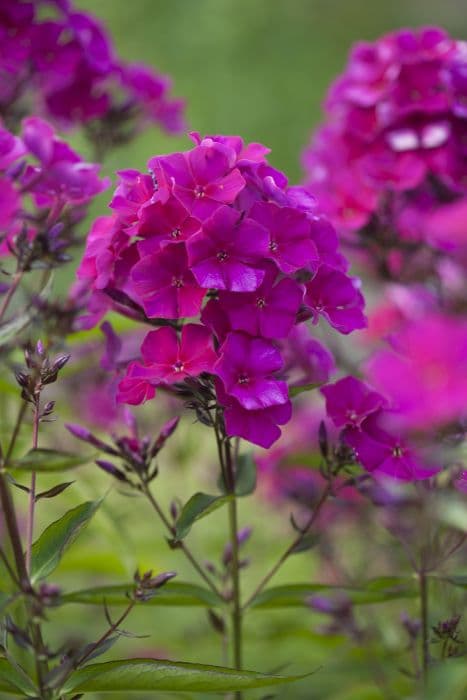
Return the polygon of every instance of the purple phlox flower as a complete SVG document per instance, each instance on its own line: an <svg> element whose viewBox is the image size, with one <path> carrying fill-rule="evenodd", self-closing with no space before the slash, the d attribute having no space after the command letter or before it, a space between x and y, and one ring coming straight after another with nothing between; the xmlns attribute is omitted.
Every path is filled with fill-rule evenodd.
<svg viewBox="0 0 467 700"><path fill-rule="evenodd" d="M138 248L141 254L155 253L162 247L170 243L185 241L200 230L201 224L197 219L190 217L187 210L175 197L171 196L166 202L156 202L147 206L142 210L138 228L138 235L144 239L139 242Z"/></svg>
<svg viewBox="0 0 467 700"><path fill-rule="evenodd" d="M357 458L365 469L378 479L392 478L403 481L413 481L426 479L431 477L439 471L440 467L428 464L419 452L402 437L397 433L388 432L386 425L388 414L380 410L370 415L361 425L361 429L355 428L345 429L344 440L355 450Z"/></svg>
<svg viewBox="0 0 467 700"><path fill-rule="evenodd" d="M25 145L21 139L0 126L0 170L4 170L26 153Z"/></svg>
<svg viewBox="0 0 467 700"><path fill-rule="evenodd" d="M73 37L79 44L81 48L81 54L83 58L92 70L105 75L112 69L114 60L112 48L108 37L102 25L93 17L88 14L76 12L73 12L68 15L68 28L73 32Z"/></svg>
<svg viewBox="0 0 467 700"><path fill-rule="evenodd" d="M283 338L287 336L295 323L298 310L302 301L304 292L303 287L290 278L280 278L277 273L277 269L273 263L265 263L263 267L264 271L264 279L256 291L247 293L221 292L219 296L221 307L227 315L231 328L266 338Z"/></svg>
<svg viewBox="0 0 467 700"><path fill-rule="evenodd" d="M244 162L264 162L266 155L270 153L270 149L260 143L251 143L245 145L243 140L240 136L208 135L203 138L199 132L192 131L188 134L196 145L201 145L204 139L208 139L215 142L222 144L230 149L235 153L236 163L246 164Z"/></svg>
<svg viewBox="0 0 467 700"><path fill-rule="evenodd" d="M176 153L168 156L156 157L149 161L149 169L154 172L157 181L168 181L172 192L194 217L204 219L211 215L221 204L231 204L245 185L244 179L237 168L233 168L235 161L235 153L232 149L210 139L203 139L202 144L185 153Z"/></svg>
<svg viewBox="0 0 467 700"><path fill-rule="evenodd" d="M232 329L227 315L218 298L211 298L203 308L201 314L201 320L204 325L209 328L221 345L227 335Z"/></svg>
<svg viewBox="0 0 467 700"><path fill-rule="evenodd" d="M279 351L273 343L259 338L253 338L241 333L232 332L228 336L219 351L220 355L213 371L221 378L226 394L235 397L245 410L257 410L286 403L288 399L287 386L285 382L276 380L273 375L283 368L283 360Z"/></svg>
<svg viewBox="0 0 467 700"><path fill-rule="evenodd" d="M200 325L194 324L188 324L183 327L180 339L175 329L168 327L163 327L148 333L141 347L141 353L144 364L135 363L132 367L131 378L138 377L156 386L162 383L169 384L182 382L186 377L191 376L195 377L204 372L212 372L217 357L212 347L212 338L209 330Z"/></svg>
<svg viewBox="0 0 467 700"><path fill-rule="evenodd" d="M362 381L351 376L347 376L332 384L319 389L326 399L326 413L333 421L336 427L360 427L363 421L369 416L387 405L385 398Z"/></svg>
<svg viewBox="0 0 467 700"><path fill-rule="evenodd" d="M187 243L189 266L201 287L242 292L255 291L261 283L265 274L258 264L267 254L268 231L251 219L241 219L237 211L225 206L214 213L212 217L205 222L201 231L190 238Z"/></svg>
<svg viewBox="0 0 467 700"><path fill-rule="evenodd" d="M226 393L220 380L216 384L216 390L219 401L224 408L224 416L226 431L229 436L238 436L263 448L268 449L281 435L279 425L283 425L290 420L292 413L292 406L290 401L256 410L246 410L235 397Z"/></svg>
<svg viewBox="0 0 467 700"><path fill-rule="evenodd" d="M292 273L302 268L308 268L315 269L319 260L317 249L312 239L310 221L305 213L289 207L279 207L275 204L258 202L251 209L250 216L269 232L269 248L268 255L276 264L281 271L287 274Z"/></svg>
<svg viewBox="0 0 467 700"><path fill-rule="evenodd" d="M52 128L48 123L37 117L29 117L23 121L23 140L30 153L39 161L40 165L28 168L22 178L24 186L33 190L39 202L43 201L47 204L50 198L62 197L76 205L88 200L102 191L110 184L109 179L99 179L99 165L84 162L77 153L56 136Z"/></svg>
<svg viewBox="0 0 467 700"><path fill-rule="evenodd" d="M116 189L109 206L115 211L118 216L120 223L124 225L128 230L129 235L138 230L133 226L138 224L140 217L146 206L150 205L156 192L153 181L150 175L141 173L136 170L123 170L118 172L120 181Z"/></svg>
<svg viewBox="0 0 467 700"><path fill-rule="evenodd" d="M116 257L126 244L127 240L126 236L121 236L116 226L116 216L102 216L95 218L86 242L86 249L77 272L78 279L91 283L94 289L104 289L108 284L112 276Z"/></svg>
<svg viewBox="0 0 467 700"><path fill-rule="evenodd" d="M171 80L166 76L158 74L151 68L143 64L133 63L120 65L120 74L122 83L139 106L143 113L149 119L157 121L170 133L182 133L186 128L183 112L185 105L184 100L176 99L169 99L167 95L171 88Z"/></svg>
<svg viewBox="0 0 467 700"><path fill-rule="evenodd" d="M155 397L155 388L148 380L141 370L141 364L134 362L128 365L125 377L119 383L116 397L117 403L124 403L134 405L138 405Z"/></svg>
<svg viewBox="0 0 467 700"><path fill-rule="evenodd" d="M184 243L176 243L168 245L158 252L144 257L132 267L130 275L130 285L132 292L132 297L142 305L148 318L165 318L176 319L182 317L193 317L199 313L205 292L198 284L189 268L186 250Z"/></svg>
<svg viewBox="0 0 467 700"><path fill-rule="evenodd" d="M467 198L462 198L451 203L440 206L423 218L426 236L430 244L441 250L458 254L461 253L466 260L467 256ZM465 264L467 268L467 260Z"/></svg>
<svg viewBox="0 0 467 700"><path fill-rule="evenodd" d="M364 304L364 298L358 288L358 280L350 277L340 271L323 264L319 268L314 277L306 285L305 303L311 310L316 324L319 315L323 316L328 322L332 326L342 333L347 334L354 330L366 327L367 323L363 310Z"/></svg>
<svg viewBox="0 0 467 700"><path fill-rule="evenodd" d="M319 259L321 262L344 272L348 269L348 263L345 257L339 251L339 241L335 230L328 219L318 215L310 217L311 236L317 251Z"/></svg>
<svg viewBox="0 0 467 700"><path fill-rule="evenodd" d="M330 376L335 370L334 358L328 349L319 341L310 335L310 331L306 324L299 324L291 330L287 337L282 341L280 345L285 364L285 370L290 386L301 386L311 384L322 384L328 382Z"/></svg>
<svg viewBox="0 0 467 700"><path fill-rule="evenodd" d="M452 317L434 313L405 324L398 333L392 336L392 344L396 350L382 349L376 352L368 362L366 370L370 381L389 398L406 426L416 429L425 429L458 420L465 414L467 406L467 322Z"/></svg>

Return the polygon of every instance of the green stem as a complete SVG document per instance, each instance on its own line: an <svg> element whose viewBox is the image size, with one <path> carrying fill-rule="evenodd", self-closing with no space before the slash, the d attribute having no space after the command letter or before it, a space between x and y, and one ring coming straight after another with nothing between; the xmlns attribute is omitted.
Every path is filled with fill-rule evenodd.
<svg viewBox="0 0 467 700"><path fill-rule="evenodd" d="M429 663L429 627L428 604L428 579L425 571L423 567L419 574L420 602L420 608L422 631L422 680L425 684L427 678Z"/></svg>
<svg viewBox="0 0 467 700"><path fill-rule="evenodd" d="M21 407L20 407L16 421L7 451L5 458L5 463L9 463L8 462L13 452L19 432L25 416L28 404L26 401L22 401Z"/></svg>
<svg viewBox="0 0 467 700"><path fill-rule="evenodd" d="M0 321L2 320L16 291L23 277L24 271L19 271L14 274L12 283L10 287L4 297L3 302L0 308Z"/></svg>
<svg viewBox="0 0 467 700"><path fill-rule="evenodd" d="M315 522L320 512L322 507L326 501L332 490L332 484L329 480L326 486L323 490L319 500L307 522L299 534L285 550L273 566L262 579L254 591L243 606L244 609L249 606L262 591L269 582L282 566L308 533Z"/></svg>
<svg viewBox="0 0 467 700"><path fill-rule="evenodd" d="M20 589L27 596L32 592L32 588L23 552L23 548L15 511L14 504L10 489L4 473L0 470L0 500L3 510L5 523L7 528L13 551ZM35 618L34 606L26 601L26 605L30 622L31 636L35 655L37 678L42 698L48 698L48 691L44 691L44 685L43 680L48 671L48 667L46 651L42 636L40 624Z"/></svg>
<svg viewBox="0 0 467 700"><path fill-rule="evenodd" d="M36 495L36 473L34 470L31 475L31 480L29 494L27 529L26 548L26 568L29 576L31 569L32 545L33 541ZM33 429L33 434L32 445L33 449L37 449L38 445L38 436L40 412L39 398L37 398L34 408Z"/></svg>
<svg viewBox="0 0 467 700"><path fill-rule="evenodd" d="M194 568L213 592L221 599L223 599L222 593L200 565L191 551L184 541L179 542L180 549L181 549ZM174 536L175 532L170 522L164 513L162 509L150 490L148 485L143 481L141 481L141 488L151 505L170 534Z"/></svg>
<svg viewBox="0 0 467 700"><path fill-rule="evenodd" d="M232 500L228 503L229 511L230 539L231 545L231 566L233 603L231 617L233 644L233 657L235 670L242 670L242 615L241 596L240 573L238 529L237 500L235 494L235 475L230 442L227 438L225 442L225 461L224 466L227 479L227 484L229 492L232 496ZM235 694L236 700L242 700L242 693L238 691Z"/></svg>

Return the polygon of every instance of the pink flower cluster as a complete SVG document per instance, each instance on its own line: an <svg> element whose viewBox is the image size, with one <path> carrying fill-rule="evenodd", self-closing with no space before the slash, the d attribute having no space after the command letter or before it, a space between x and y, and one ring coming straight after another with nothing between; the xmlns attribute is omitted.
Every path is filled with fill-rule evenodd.
<svg viewBox="0 0 467 700"><path fill-rule="evenodd" d="M345 443L354 449L358 460L363 467L376 478L390 478L405 481L411 481L429 478L438 471L439 467L427 463L425 454L412 445L407 436L407 432L397 412L384 396L363 382L350 375L334 383L320 389L326 400L326 411L335 426L343 430L342 436Z"/></svg>
<svg viewBox="0 0 467 700"><path fill-rule="evenodd" d="M305 373L326 380L334 363L317 340L311 348L293 333L296 324L310 318L316 323L320 317L342 334L365 326L363 299L356 280L346 275L346 260L340 255L335 231L318 210L316 203L301 187L289 187L285 176L266 161L267 148L259 144L245 145L239 137L214 136L203 138L193 133L194 147L189 151L151 158L148 174L132 171L120 172L120 181L111 204L114 215L96 220L88 238L86 251L77 275L93 290L92 309L111 307L161 328L149 332L141 347L141 360L131 363L120 385L119 401L136 404L154 396L155 386L170 386L207 373L215 378L217 399L223 407L227 434L241 436L263 446L271 445L280 435L279 426L289 421L291 413L285 361L297 354L308 366ZM289 336L293 338L290 353L285 348Z"/></svg>
<svg viewBox="0 0 467 700"><path fill-rule="evenodd" d="M66 126L87 123L93 120L104 120L108 129L132 125L137 127L138 122L156 122L169 132L183 132L183 102L169 97L170 79L159 75L145 65L125 63L118 58L105 30L93 16L76 10L69 0L39 0L35 2L24 2L16 0L2 0L0 11L0 111L5 117L14 115L25 101L34 100L33 110ZM47 15L43 15L41 5L49 5Z"/></svg>
<svg viewBox="0 0 467 700"><path fill-rule="evenodd" d="M327 119L304 154L308 189L319 197L324 209L342 235L355 241L355 232L367 258L389 277L400 279L401 275L425 275L427 266L427 252L419 253L419 246L462 256L467 264L467 238L464 214L467 206L467 153L465 140L467 112L467 45L450 37L441 29L426 28L412 31L405 29L383 37L373 43L359 43L353 50L346 70L332 85L326 100Z"/></svg>
<svg viewBox="0 0 467 700"><path fill-rule="evenodd" d="M99 177L100 166L86 162L65 142L57 137L50 125L37 117L29 117L23 121L21 136L17 136L0 126L0 219L1 255L7 255L13 252L18 260L19 269L24 271L34 266L52 266L65 260L64 251L69 244L74 225L82 219L91 200L109 185L108 181Z"/></svg>

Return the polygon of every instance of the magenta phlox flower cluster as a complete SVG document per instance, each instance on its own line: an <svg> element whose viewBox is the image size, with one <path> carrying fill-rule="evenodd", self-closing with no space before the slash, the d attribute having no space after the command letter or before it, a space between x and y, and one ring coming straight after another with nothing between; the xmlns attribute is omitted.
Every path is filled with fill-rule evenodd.
<svg viewBox="0 0 467 700"><path fill-rule="evenodd" d="M37 117L29 117L22 122L21 136L16 136L0 125L0 217L1 255L8 255L13 252L19 260L20 269L28 269L35 264L53 265L61 262L73 228L85 216L89 202L109 185L109 180L99 177L100 166L86 162L64 141L57 136L50 124Z"/></svg>
<svg viewBox="0 0 467 700"><path fill-rule="evenodd" d="M438 471L439 467L428 462L423 451L413 445L397 410L384 396L365 383L351 376L347 376L333 384L323 387L321 391L326 400L326 412L336 427L341 428L343 441L354 449L358 460L365 469L376 478L382 479L388 478L405 481L413 481L429 478Z"/></svg>
<svg viewBox="0 0 467 700"><path fill-rule="evenodd" d="M406 257L418 243L447 253L466 248L465 225L461 222L467 195L467 153L465 144L467 87L467 44L454 39L438 28L423 28L418 30L401 30L372 42L359 43L354 47L345 71L330 88L326 102L326 121L304 154L307 188L318 196L323 208L344 238L354 239L358 231L362 248L369 262L381 264L378 254L384 248L386 273L397 279L401 272L401 260L390 255L390 248L401 249ZM418 263L426 264L426 254Z"/></svg>
<svg viewBox="0 0 467 700"><path fill-rule="evenodd" d="M288 422L291 412L288 389L289 372L294 374L292 382L297 383L299 374L309 383L326 381L334 365L329 352L313 337L307 343L298 324L312 318L315 324L319 318L343 334L367 325L358 281L347 276L345 258L339 253L336 232L319 210L318 205L301 187L290 187L283 173L273 168L266 159L267 149L259 144L245 145L239 137L213 136L203 138L193 133L194 147L187 151L151 158L148 174L124 170L111 203L112 215L95 220L77 276L91 289L97 309L106 295L108 307L162 328L150 332L141 349L141 357L130 364L121 385L119 400L135 404L154 396L154 386L179 384L187 378L208 374L215 377L216 394L223 407L227 432L267 447L281 435L278 426ZM303 372L294 372L298 364Z"/></svg>
<svg viewBox="0 0 467 700"><path fill-rule="evenodd" d="M183 101L169 97L171 83L167 77L159 75L146 65L128 64L119 58L106 31L92 15L78 11L71 2L40 1L36 2L21 2L17 0L2 0L0 12L0 109L3 114L11 114L33 97L35 111L65 126L88 123L93 120L104 120L109 128L118 127L125 123L137 128L145 123L156 123L169 132L183 132ZM41 5L48 5L47 16L41 12Z"/></svg>

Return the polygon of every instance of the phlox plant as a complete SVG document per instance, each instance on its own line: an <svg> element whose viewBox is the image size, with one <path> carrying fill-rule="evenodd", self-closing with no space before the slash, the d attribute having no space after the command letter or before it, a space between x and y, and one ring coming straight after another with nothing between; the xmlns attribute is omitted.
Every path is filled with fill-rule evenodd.
<svg viewBox="0 0 467 700"><path fill-rule="evenodd" d="M0 8L0 215L2 270L0 325L7 419L0 437L0 690L3 697L67 700L110 693L116 697L220 694L227 698L327 697L307 650L305 667L254 670L249 651L250 616L257 610L298 610L307 622L317 613L326 622L312 633L322 642L341 643L364 658L372 680L368 698L437 698L440 686L459 699L467 687L461 604L447 618L438 616L434 586L465 589L465 560L467 470L461 465L467 401L465 162L467 79L466 46L437 29L400 32L355 48L345 73L332 86L326 104L326 120L304 155L307 177L302 185L290 185L285 174L270 163L268 147L230 135L188 133L185 150L149 156L146 170L120 169L115 186L100 174L104 155L155 124L174 134L184 130L183 102L169 97L170 81L146 66L121 61L102 25L66 0L32 3L7 0ZM138 567L131 579L97 586L92 570L80 572L88 587L67 590L56 571L77 538L98 512L112 511L115 492L127 500L135 533L153 516L152 537L168 546L171 570ZM142 608L159 644L158 612L163 606L204 608L221 657L196 664L188 647L183 660L167 659L168 652L123 655L112 647L124 637L137 637L125 628L132 614ZM192 495L182 499L177 485L167 504L162 487L182 423L197 423L210 489L201 481ZM243 551L255 544L256 532L240 519L239 506L249 496L261 508L293 513L277 558L259 554L252 568ZM44 505L68 501L76 483L61 474L94 462L93 499L75 504L51 522ZM226 516L226 537L215 561L190 538L199 521ZM103 610L104 629L65 629L56 622L69 603ZM85 243L74 283L63 299L50 293L54 269L68 264L79 243ZM296 556L315 564L315 580L275 583ZM97 162L88 162L62 137L62 131L81 130ZM364 606L379 605L393 634L382 640ZM357 565L345 554L347 528L365 543ZM109 209L89 222L89 205L110 186ZM55 416L55 404L73 413L65 428L43 429ZM183 557L194 581L181 581L177 572ZM372 290L372 309L365 311L365 279ZM393 601L412 606L394 613Z"/></svg>

